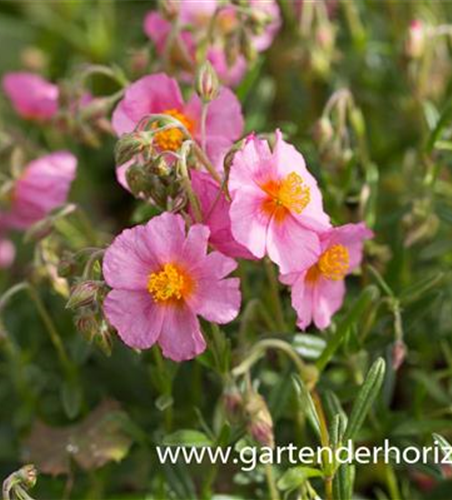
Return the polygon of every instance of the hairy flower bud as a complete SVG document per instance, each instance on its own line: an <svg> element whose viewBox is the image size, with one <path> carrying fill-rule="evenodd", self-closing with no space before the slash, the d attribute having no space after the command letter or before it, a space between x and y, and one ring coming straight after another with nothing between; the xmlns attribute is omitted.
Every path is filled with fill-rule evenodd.
<svg viewBox="0 0 452 500"><path fill-rule="evenodd" d="M315 124L313 130L313 137L315 141L321 148L330 142L334 135L334 130L331 122L329 118L323 115Z"/></svg>
<svg viewBox="0 0 452 500"><path fill-rule="evenodd" d="M407 347L405 343L401 340L397 340L393 345L392 354L392 366L395 371L396 371L400 368L404 361L407 353Z"/></svg>
<svg viewBox="0 0 452 500"><path fill-rule="evenodd" d="M91 280L87 280L79 283L72 287L69 300L66 305L66 308L71 309L77 309L81 307L85 307L91 305L96 301L97 295L100 289L101 283Z"/></svg>
<svg viewBox="0 0 452 500"><path fill-rule="evenodd" d="M120 138L116 144L115 149L115 160L117 165L121 165L129 161L134 158L136 154L140 153L145 147L150 145L147 134L140 132L134 132L129 134L125 134Z"/></svg>
<svg viewBox="0 0 452 500"><path fill-rule="evenodd" d="M269 446L273 448L275 443L274 442L273 421L265 401L262 396L255 392L250 394L245 407L248 418L248 423L247 427L250 434L256 441L265 446Z"/></svg>
<svg viewBox="0 0 452 500"><path fill-rule="evenodd" d="M219 82L218 76L215 70L210 62L206 60L199 69L196 77L195 88L198 95L204 103L210 102L218 96L220 87Z"/></svg>
<svg viewBox="0 0 452 500"><path fill-rule="evenodd" d="M242 412L244 404L243 396L235 386L233 386L225 390L223 394L223 400L226 413L232 421L236 420Z"/></svg>

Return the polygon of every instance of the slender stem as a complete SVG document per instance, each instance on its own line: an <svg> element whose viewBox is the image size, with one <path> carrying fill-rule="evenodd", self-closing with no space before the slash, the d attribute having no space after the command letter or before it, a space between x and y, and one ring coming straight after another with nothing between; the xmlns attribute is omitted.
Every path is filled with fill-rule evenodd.
<svg viewBox="0 0 452 500"><path fill-rule="evenodd" d="M193 144L195 154L208 171L213 178L220 184L222 184L222 179L221 177L215 168L210 161L205 153L200 146L196 143Z"/></svg>
<svg viewBox="0 0 452 500"><path fill-rule="evenodd" d="M391 500L403 500L402 496L399 489L396 476L393 468L390 464L386 464L385 471L386 478L386 482Z"/></svg>
<svg viewBox="0 0 452 500"><path fill-rule="evenodd" d="M280 498L278 490L276 486L275 480L273 472L273 468L271 464L269 463L265 463L264 467L265 469L265 473L269 490L270 494L270 500L280 500Z"/></svg>
<svg viewBox="0 0 452 500"><path fill-rule="evenodd" d="M286 327L285 323L283 309L279 289L279 284L276 276L274 267L272 263L267 259L265 259L265 267L268 279L270 286L270 290L272 299L272 303L275 310L276 322L281 331L282 332L286 331Z"/></svg>
<svg viewBox="0 0 452 500"><path fill-rule="evenodd" d="M67 354L59 333L51 317L48 313L39 295L33 286L29 284L28 289L29 294L34 303L41 318L46 328L52 343L57 352L60 361L63 367L69 375L73 375L74 371L74 367Z"/></svg>
<svg viewBox="0 0 452 500"><path fill-rule="evenodd" d="M202 104L201 119L201 146L203 151L205 152L206 150L206 124L208 112L209 104L208 102L203 102Z"/></svg>
<svg viewBox="0 0 452 500"><path fill-rule="evenodd" d="M188 197L190 205L193 211L194 217L197 222L202 222L202 218L203 219L199 201L197 197L192 188L191 181L190 179L186 162L186 154L182 154L179 162L179 168L182 175L182 183L185 191Z"/></svg>

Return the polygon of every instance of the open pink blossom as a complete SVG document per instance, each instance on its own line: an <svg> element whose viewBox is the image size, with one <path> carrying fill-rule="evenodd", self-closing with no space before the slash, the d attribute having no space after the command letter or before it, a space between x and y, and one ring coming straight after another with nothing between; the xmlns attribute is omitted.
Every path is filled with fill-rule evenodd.
<svg viewBox="0 0 452 500"><path fill-rule="evenodd" d="M337 228L333 228L321 235L321 248L316 263L309 267L290 273L281 276L281 281L291 286L292 305L297 312L298 320L297 324L303 330L313 322L320 329L325 329L330 325L332 316L339 310L343 303L345 292L345 276L354 271L361 263L363 251L363 241L373 237L372 231L368 229L364 223L358 224L348 224ZM295 253L295 258L299 254Z"/></svg>
<svg viewBox="0 0 452 500"><path fill-rule="evenodd" d="M48 121L57 113L58 109L59 90L57 86L47 81L39 75L25 72L7 73L3 78L2 84L5 93L11 101L16 112L25 119L29 119L41 121Z"/></svg>
<svg viewBox="0 0 452 500"><path fill-rule="evenodd" d="M210 234L209 243L216 249L226 255L233 258L255 259L252 253L234 239L231 229L231 222L229 212L231 203L226 198L219 185L209 174L199 171L193 170L191 175L192 187L200 202L203 221L210 229Z"/></svg>
<svg viewBox="0 0 452 500"><path fill-rule="evenodd" d="M213 39L208 52L207 57L217 71L222 82L233 87L238 84L245 74L247 65L244 57L240 55L232 65L226 64L226 51L227 37L241 22L238 15L236 6L230 5L220 10L216 20L216 28L213 33L218 35ZM199 40L204 37L210 21L220 3L218 0L194 0L196 1L173 2L179 14L178 21L181 27L180 40L184 45L186 54L195 64L196 58L196 50ZM279 9L276 1L251 0L249 5L260 14L266 15L269 20L261 34L251 36L251 42L258 53L266 50L271 44L281 24ZM159 54L164 52L169 34L171 30L171 23L157 12L149 12L146 16L144 22L144 30L147 35L154 43Z"/></svg>
<svg viewBox="0 0 452 500"><path fill-rule="evenodd" d="M126 90L124 97L117 106L113 114L112 123L115 132L119 135L132 132L140 120L150 114L166 114L180 121L195 140L202 143L201 123L202 105L198 96L194 93L189 101L185 104L176 80L162 73L146 76L131 84ZM225 155L233 143L242 135L244 124L240 103L234 94L228 88L222 88L218 97L209 104L206 122L206 151L213 164L220 170ZM154 143L159 150L178 151L183 141L183 132L177 128L170 128L155 135ZM122 185L125 175L125 171L129 166L120 166L118 176Z"/></svg>
<svg viewBox="0 0 452 500"><path fill-rule="evenodd" d="M77 161L74 155L66 151L58 151L32 161L26 166L20 178L14 182L11 195L11 205L8 212L2 215L4 224L9 227L19 229L26 229L46 216L49 212L65 203L72 183L76 175Z"/></svg>
<svg viewBox="0 0 452 500"><path fill-rule="evenodd" d="M218 252L207 253L209 230L206 226L198 224L192 226L186 235L183 217L165 212L146 224L123 231L106 251L103 264L103 274L108 285L113 288L104 301L104 311L110 323L116 328L121 339L129 346L140 349L146 349L158 342L164 356L176 361L188 360L202 353L206 346L197 316L201 316L208 321L221 324L231 322L238 314L241 298L238 278L224 278L236 268L236 262Z"/></svg>
<svg viewBox="0 0 452 500"><path fill-rule="evenodd" d="M247 248L259 259L266 255L281 267L281 272L285 273L297 266L301 269L310 266L316 261L320 248L320 242L318 234L330 228L329 218L323 209L321 194L316 181L307 169L303 157L294 147L283 140L280 132L277 130L275 148L271 151L268 142L251 135L244 147L235 154L230 173L229 188L232 198L230 214L232 225L232 233L235 239ZM294 263L294 253L299 256Z"/></svg>

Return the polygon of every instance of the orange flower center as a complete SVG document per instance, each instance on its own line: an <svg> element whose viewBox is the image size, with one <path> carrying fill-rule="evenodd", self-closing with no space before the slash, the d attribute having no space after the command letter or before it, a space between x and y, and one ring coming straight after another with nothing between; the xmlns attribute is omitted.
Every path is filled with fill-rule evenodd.
<svg viewBox="0 0 452 500"><path fill-rule="evenodd" d="M170 127L155 134L154 139L155 144L163 151L177 151L182 145L184 138L184 133L179 127ZM188 132L192 133L194 128L194 124L192 120L176 109L169 109L162 112L162 114L168 115L176 119L186 128ZM156 129L161 126L156 122L152 124L152 128Z"/></svg>
<svg viewBox="0 0 452 500"><path fill-rule="evenodd" d="M149 276L147 286L148 291L156 302L167 302L171 300L175 300L177 301L187 297L192 288L192 280L185 272L173 264L165 264L162 271L151 273Z"/></svg>
<svg viewBox="0 0 452 500"><path fill-rule="evenodd" d="M310 188L304 182L302 178L299 174L293 172L280 181L269 181L262 185L261 187L268 196L263 205L264 211L275 216L278 221L282 220L291 211L301 214L310 201Z"/></svg>
<svg viewBox="0 0 452 500"><path fill-rule="evenodd" d="M331 247L325 252L323 253L318 262L307 271L306 280L311 283L316 281L321 276L331 280L338 281L343 279L349 270L349 253L346 247L340 244L336 244Z"/></svg>

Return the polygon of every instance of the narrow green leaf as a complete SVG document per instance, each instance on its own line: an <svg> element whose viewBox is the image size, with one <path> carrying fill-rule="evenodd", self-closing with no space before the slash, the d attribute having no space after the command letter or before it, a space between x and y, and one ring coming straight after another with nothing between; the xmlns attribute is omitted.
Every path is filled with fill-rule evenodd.
<svg viewBox="0 0 452 500"><path fill-rule="evenodd" d="M385 368L385 362L382 358L378 358L371 367L367 375L365 380L360 389L354 404L352 410L344 437L344 442L355 438L364 421L365 418L370 409L372 404L377 396L384 380Z"/></svg>
<svg viewBox="0 0 452 500"><path fill-rule="evenodd" d="M295 388L297 392L300 402L301 408L304 408L308 421L318 437L321 435L320 428L320 420L318 414L311 396L309 392L304 383L298 375L293 376Z"/></svg>
<svg viewBox="0 0 452 500"><path fill-rule="evenodd" d="M293 346L296 351L305 359L310 359L314 360L319 358L326 346L325 340L317 335L302 333L294 336L293 341Z"/></svg>

